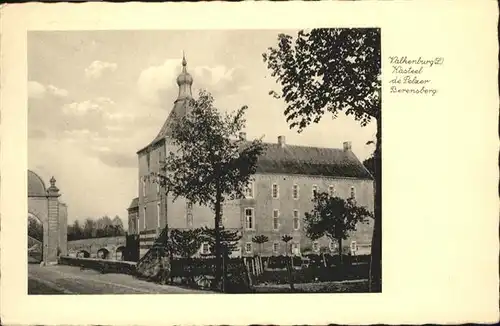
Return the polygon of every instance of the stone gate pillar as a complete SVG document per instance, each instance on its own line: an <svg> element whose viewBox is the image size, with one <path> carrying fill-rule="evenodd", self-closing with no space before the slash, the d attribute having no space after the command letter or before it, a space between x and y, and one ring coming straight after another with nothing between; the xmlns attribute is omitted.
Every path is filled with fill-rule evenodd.
<svg viewBox="0 0 500 326"><path fill-rule="evenodd" d="M50 180L51 186L47 189L48 207L48 226L48 238L44 249L44 255L46 252L47 256L44 256L44 262L47 264L53 264L57 263L57 249L59 242L59 195L60 197L59 190L55 185L56 181L53 176Z"/></svg>

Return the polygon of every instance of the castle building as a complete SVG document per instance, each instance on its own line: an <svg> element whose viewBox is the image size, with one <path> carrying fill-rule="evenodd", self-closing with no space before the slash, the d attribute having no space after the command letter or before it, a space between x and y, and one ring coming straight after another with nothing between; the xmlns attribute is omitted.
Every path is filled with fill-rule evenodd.
<svg viewBox="0 0 500 326"><path fill-rule="evenodd" d="M374 211L374 179L352 151L350 142L344 142L342 148L325 148L302 146L287 144L284 136L277 136L277 143L266 143L266 151L258 158L257 171L245 192L245 198L224 202L222 223L226 229L236 229L241 231L242 237L237 255L282 255L291 251L295 254L316 253L327 251L338 252L337 243L326 238L313 241L305 235L303 218L306 212L310 212L313 207L312 199L315 191L326 192L342 198L355 198L358 205L365 206L369 211ZM166 121L153 141L138 151L139 177L138 197L133 199L129 207L129 234L140 234L140 256L144 255L152 245L155 238L168 222L169 228L195 228L214 225L214 213L209 207L194 205L182 198L172 201L173 197L163 194L158 184L148 179L152 172L160 172L160 163L173 148L171 127L174 120L188 113L188 102L192 98L191 87L194 79L187 71L187 62L183 57L181 74L177 78L179 92L173 108ZM343 244L343 251L352 250L361 255L369 253L373 226L373 220L366 224L359 224L357 230ZM260 246L251 242L255 235L266 235L270 241ZM293 238L286 249L280 238L284 235L289 235ZM208 253L210 249L207 244L203 244L199 252ZM246 138L244 133L240 133L240 138Z"/></svg>

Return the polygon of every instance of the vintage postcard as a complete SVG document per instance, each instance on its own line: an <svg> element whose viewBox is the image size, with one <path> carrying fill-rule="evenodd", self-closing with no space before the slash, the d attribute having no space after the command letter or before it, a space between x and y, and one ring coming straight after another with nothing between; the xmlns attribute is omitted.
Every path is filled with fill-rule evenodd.
<svg viewBox="0 0 500 326"><path fill-rule="evenodd" d="M498 318L498 114L497 5L492 1L357 2L252 3L145 4L23 5L2 8L1 52L2 88L1 271L2 321L7 324L270 324L495 322Z"/></svg>

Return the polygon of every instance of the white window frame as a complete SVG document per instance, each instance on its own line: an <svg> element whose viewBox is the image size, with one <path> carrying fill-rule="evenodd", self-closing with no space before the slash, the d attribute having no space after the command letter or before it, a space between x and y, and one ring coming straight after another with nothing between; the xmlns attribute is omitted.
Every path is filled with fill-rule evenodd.
<svg viewBox="0 0 500 326"><path fill-rule="evenodd" d="M330 197L334 197L335 193L335 189L334 185L330 185L328 189L329 195Z"/></svg>
<svg viewBox="0 0 500 326"><path fill-rule="evenodd" d="M254 230L255 228L255 215L254 208L252 207L247 207L244 209L245 221L245 229L248 230ZM248 227L248 219L247 210L249 210L252 212L251 217L251 227Z"/></svg>
<svg viewBox="0 0 500 326"><path fill-rule="evenodd" d="M160 189L161 191L160 186L160 180L161 180L159 176L156 177L156 182L157 194L160 194Z"/></svg>
<svg viewBox="0 0 500 326"><path fill-rule="evenodd" d="M292 187L292 196L294 200L298 200L300 197L300 188L298 184L294 184ZM296 190L296 197L295 194L295 188Z"/></svg>
<svg viewBox="0 0 500 326"><path fill-rule="evenodd" d="M145 205L143 208L143 230L146 230L146 222L147 208Z"/></svg>
<svg viewBox="0 0 500 326"><path fill-rule="evenodd" d="M298 210L296 209L294 209L293 212L293 228L295 231L300 230L300 214ZM295 220L297 220L297 227L295 227Z"/></svg>
<svg viewBox="0 0 500 326"><path fill-rule="evenodd" d="M161 211L161 202L157 202L157 227L160 228Z"/></svg>
<svg viewBox="0 0 500 326"><path fill-rule="evenodd" d="M273 231L278 231L280 227L279 218L280 214L279 209L273 209L272 221L272 225ZM275 221L277 221L277 222L276 226L277 226L275 229Z"/></svg>
<svg viewBox="0 0 500 326"><path fill-rule="evenodd" d="M250 198L248 199L254 198L254 181L249 181L247 187L245 189L245 198ZM249 191L250 193L250 194L248 193Z"/></svg>
<svg viewBox="0 0 500 326"><path fill-rule="evenodd" d="M272 185L272 189L271 190L272 194L271 194L273 199L279 199L279 185L277 183L273 183ZM274 190L276 186L276 196L274 196Z"/></svg>
<svg viewBox="0 0 500 326"><path fill-rule="evenodd" d="M319 188L315 183L313 186L312 184L311 197L313 200L314 198L315 193L318 193L319 192Z"/></svg>
<svg viewBox="0 0 500 326"><path fill-rule="evenodd" d="M319 252L320 250L319 242L318 241L314 241L313 244L313 248L312 248L314 252Z"/></svg>
<svg viewBox="0 0 500 326"><path fill-rule="evenodd" d="M144 176L141 178L142 182L142 193L145 198L146 195L146 177Z"/></svg>
<svg viewBox="0 0 500 326"><path fill-rule="evenodd" d="M273 249L273 253L278 254L280 249L280 243L277 241L276 240L273 244L272 251Z"/></svg>
<svg viewBox="0 0 500 326"><path fill-rule="evenodd" d="M250 254L253 253L253 247L252 242L246 242L245 245L245 252L246 254ZM247 249L250 247L250 250Z"/></svg>
<svg viewBox="0 0 500 326"><path fill-rule="evenodd" d="M354 239L352 242L351 240L350 249L351 253L354 252L354 253L358 251L358 248L357 243Z"/></svg>
<svg viewBox="0 0 500 326"><path fill-rule="evenodd" d="M202 254L210 254L210 247L208 242L202 242L200 250L201 255ZM207 248L206 252L204 251L205 247Z"/></svg>

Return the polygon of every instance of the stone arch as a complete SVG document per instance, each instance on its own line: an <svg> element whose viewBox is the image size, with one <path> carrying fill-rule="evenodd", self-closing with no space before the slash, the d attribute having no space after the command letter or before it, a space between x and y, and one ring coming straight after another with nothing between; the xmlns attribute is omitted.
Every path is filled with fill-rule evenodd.
<svg viewBox="0 0 500 326"><path fill-rule="evenodd" d="M50 187L46 188L45 184L40 176L28 169L28 219L33 216L42 223L43 233L43 237L42 241L43 247L42 251L43 263L48 264L56 263L59 255L67 253L67 244L66 231L67 225L66 206L59 201L59 189L55 186L56 181L53 176L50 180Z"/></svg>
<svg viewBox="0 0 500 326"><path fill-rule="evenodd" d="M124 260L125 253L126 247L122 245L120 246L118 246L115 251L115 255L114 259L117 260Z"/></svg>
<svg viewBox="0 0 500 326"><path fill-rule="evenodd" d="M110 255L110 250L108 248L104 247L97 250L97 258L100 259L108 259Z"/></svg>
<svg viewBox="0 0 500 326"><path fill-rule="evenodd" d="M79 258L90 258L90 252L89 252L86 250L81 249L77 252L76 256Z"/></svg>

